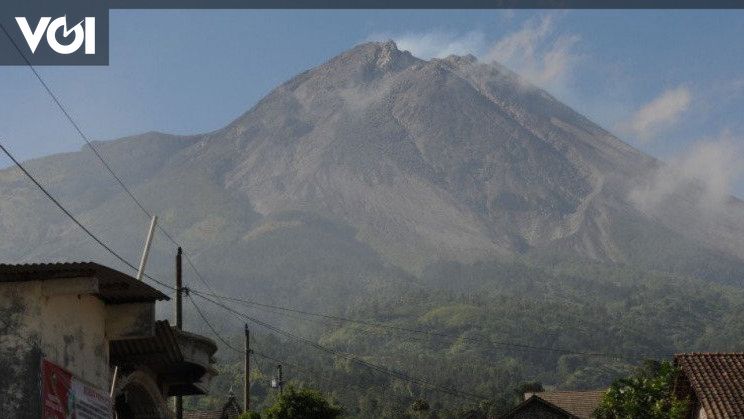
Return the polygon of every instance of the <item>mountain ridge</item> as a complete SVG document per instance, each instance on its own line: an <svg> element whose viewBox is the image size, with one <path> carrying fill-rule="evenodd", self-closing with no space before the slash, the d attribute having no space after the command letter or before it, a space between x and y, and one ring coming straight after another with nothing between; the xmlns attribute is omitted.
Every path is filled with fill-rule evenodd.
<svg viewBox="0 0 744 419"><path fill-rule="evenodd" d="M744 259L744 245L736 237L737 228L727 232L727 242L717 241L715 230L689 222L695 211L675 202L676 211L688 220L684 223L639 208L628 199L629 193L658 171L662 163L647 156L500 65L480 63L472 57L453 56L425 61L397 48L393 42L361 44L281 84L249 110L220 130L189 136L149 133L97 144L102 153L138 196L200 254L227 247L241 248L262 232L319 222L315 216L352 229L342 240L360 243L379 259L376 270L388 265L415 275L431 264L449 260L470 263L480 260L556 254L610 263L643 263L651 268L668 269L669 264L644 259L643 253L655 252L659 242L672 242L664 260L695 252L724 262L726 275L714 271L710 279L730 283L740 281L738 264ZM33 160L27 164L81 216L128 248L136 249L140 239L131 226L139 224L117 186L99 173L100 165L82 151ZM15 243L0 247L0 255L8 261L61 254L53 249L60 240L74 243L74 252L101 255L88 246L31 192L12 168L0 172L1 214L11 217L0 228ZM300 219L276 224L272 217L283 214L303 214ZM654 237L628 236L627 231L656 231ZM732 213L725 224L737 227L739 213ZM45 219L45 229L31 225ZM15 223L23 215L37 218Z"/></svg>

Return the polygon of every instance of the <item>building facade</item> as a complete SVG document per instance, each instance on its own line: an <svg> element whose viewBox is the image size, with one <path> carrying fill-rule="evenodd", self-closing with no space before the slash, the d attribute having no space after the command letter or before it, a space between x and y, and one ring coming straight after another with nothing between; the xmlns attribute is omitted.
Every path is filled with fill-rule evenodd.
<svg viewBox="0 0 744 419"><path fill-rule="evenodd" d="M90 417L111 417L111 411L127 418L166 418L172 415L166 402L168 396L204 394L215 371L212 367L216 345L209 339L172 328L167 321L155 321L155 303L169 298L161 292L130 276L99 264L87 262L19 265L0 265L0 409L5 417L21 418L66 417L75 411L84 413Z"/></svg>

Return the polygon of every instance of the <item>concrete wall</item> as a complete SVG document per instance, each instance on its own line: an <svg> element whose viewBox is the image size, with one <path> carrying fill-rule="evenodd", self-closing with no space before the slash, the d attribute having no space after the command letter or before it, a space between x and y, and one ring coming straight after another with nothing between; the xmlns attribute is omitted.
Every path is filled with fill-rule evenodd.
<svg viewBox="0 0 744 419"><path fill-rule="evenodd" d="M0 418L41 418L40 383L40 364L43 356L91 385L107 392L110 388L112 370L109 364L109 340L154 336L154 302L107 305L98 297L98 280L94 278L69 278L56 280L0 283Z"/></svg>
<svg viewBox="0 0 744 419"><path fill-rule="evenodd" d="M39 383L40 364L42 355L41 344L41 333L34 318L40 315L40 307L38 303L41 293L41 283L0 284L0 410L6 417L38 419L41 415Z"/></svg>
<svg viewBox="0 0 744 419"><path fill-rule="evenodd" d="M108 389L110 379L108 345L105 334L106 305L96 296L76 293L88 291L91 284L89 280L68 283L69 287L60 287L64 281L0 283L0 317L3 321L0 332L0 409L3 413L3 417L40 418L40 358L45 357L60 366L71 371L76 376L101 389Z"/></svg>
<svg viewBox="0 0 744 419"><path fill-rule="evenodd" d="M49 297L46 304L42 304L39 323L42 339L42 350L46 357L54 363L72 372L76 376L98 388L104 390L110 387L108 344L105 335L105 305L96 297L88 295L78 296L61 296Z"/></svg>

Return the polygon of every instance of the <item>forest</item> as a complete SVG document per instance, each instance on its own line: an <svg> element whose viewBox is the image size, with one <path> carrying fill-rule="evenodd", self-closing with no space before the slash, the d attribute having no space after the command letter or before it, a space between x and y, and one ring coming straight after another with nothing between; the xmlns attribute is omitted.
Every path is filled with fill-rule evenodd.
<svg viewBox="0 0 744 419"><path fill-rule="evenodd" d="M522 390L538 384L547 389L606 389L615 379L628 375L647 360L668 361L674 353L685 351L724 351L734 349L743 336L740 326L744 320L744 295L740 290L680 275L623 266L582 262L564 262L546 267L523 261L465 263L444 263L429 267L417 283L401 290L397 296L360 298L342 309L332 301L320 302L315 309L300 310L238 298L220 300L223 307L203 313L215 328L200 331L220 341L219 372L211 395L186 401L188 410L219 406L231 390L241 399L243 370L243 321L253 330L250 347L254 348L251 391L252 410L261 411L273 403L279 392L270 386L277 364L282 363L286 384L318 389L343 408L346 418L419 417L414 405L425 401L428 417L453 418L475 410L497 416L518 403Z"/></svg>

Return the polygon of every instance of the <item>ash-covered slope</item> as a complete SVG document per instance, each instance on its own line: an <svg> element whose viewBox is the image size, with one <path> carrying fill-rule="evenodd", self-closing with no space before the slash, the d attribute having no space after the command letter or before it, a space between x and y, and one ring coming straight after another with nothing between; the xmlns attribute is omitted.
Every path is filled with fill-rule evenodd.
<svg viewBox="0 0 744 419"><path fill-rule="evenodd" d="M687 215L684 223L666 216L664 210L640 208L628 197L662 166L621 141L539 89L498 65L478 63L472 56L423 61L387 42L362 44L284 83L226 128L208 134L184 138L154 134L101 144L102 150L146 204L156 210L179 236L219 272L239 281L249 254L262 253L262 258L250 259L251 270L265 279L283 278L290 285L314 266L312 258L292 267L290 276L281 260L318 252L324 274L352 262L365 267L360 282L403 275L396 268L415 273L434 262L450 260L469 262L521 254L550 257L586 258L599 261L638 263L655 268L690 272L726 282L736 282L744 255L744 216L727 215L725 226L695 224L682 199L673 202L677 213ZM84 220L136 252L142 231L131 227L137 212L93 160L81 165L83 151L34 161L30 166L47 174L65 202L72 202ZM62 255L62 244L85 241L46 205L14 170L0 171L1 234L14 240L0 247L4 259L26 259ZM727 231L726 240L716 240L716 230ZM230 255L230 262L216 260ZM144 158L130 157L136 151Z"/></svg>

